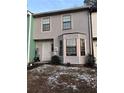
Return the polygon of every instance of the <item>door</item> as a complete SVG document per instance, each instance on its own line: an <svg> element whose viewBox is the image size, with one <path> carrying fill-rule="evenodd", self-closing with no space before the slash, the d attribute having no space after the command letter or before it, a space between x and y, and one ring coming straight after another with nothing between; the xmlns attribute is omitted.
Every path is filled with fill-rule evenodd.
<svg viewBox="0 0 124 93"><path fill-rule="evenodd" d="M46 42L42 42L42 61L50 61L51 60L52 50L52 42L50 41L44 41Z"/></svg>

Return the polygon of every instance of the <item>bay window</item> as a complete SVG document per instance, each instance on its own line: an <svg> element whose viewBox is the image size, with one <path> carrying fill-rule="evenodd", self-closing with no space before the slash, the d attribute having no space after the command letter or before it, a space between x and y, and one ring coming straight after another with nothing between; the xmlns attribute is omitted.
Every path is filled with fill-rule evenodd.
<svg viewBox="0 0 124 93"><path fill-rule="evenodd" d="M63 41L61 39L60 42L59 51L59 55L62 56L63 56Z"/></svg>
<svg viewBox="0 0 124 93"><path fill-rule="evenodd" d="M77 55L76 46L76 39L67 39L66 42L66 55L69 56L76 56Z"/></svg>
<svg viewBox="0 0 124 93"><path fill-rule="evenodd" d="M81 56L85 56L85 40L84 39L80 39L80 50Z"/></svg>

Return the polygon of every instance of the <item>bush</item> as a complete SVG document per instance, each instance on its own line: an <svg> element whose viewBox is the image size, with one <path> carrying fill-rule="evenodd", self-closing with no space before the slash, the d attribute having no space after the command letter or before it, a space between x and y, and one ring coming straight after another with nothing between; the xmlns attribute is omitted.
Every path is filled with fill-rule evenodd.
<svg viewBox="0 0 124 93"><path fill-rule="evenodd" d="M34 57L33 61L34 59L34 62L39 62L40 60L40 58L38 57Z"/></svg>
<svg viewBox="0 0 124 93"><path fill-rule="evenodd" d="M57 64L55 65L61 64L61 62L59 56L55 55L53 57L52 55L51 62L53 64Z"/></svg>
<svg viewBox="0 0 124 93"><path fill-rule="evenodd" d="M39 62L40 60L38 52L39 51L37 47L35 50L35 56L33 60L35 62Z"/></svg>
<svg viewBox="0 0 124 93"><path fill-rule="evenodd" d="M95 63L96 60L94 56L90 54L89 53L86 57L85 64L85 66L90 67L95 67L96 64Z"/></svg>
<svg viewBox="0 0 124 93"><path fill-rule="evenodd" d="M68 62L68 63L65 65L69 67L70 66L72 65Z"/></svg>

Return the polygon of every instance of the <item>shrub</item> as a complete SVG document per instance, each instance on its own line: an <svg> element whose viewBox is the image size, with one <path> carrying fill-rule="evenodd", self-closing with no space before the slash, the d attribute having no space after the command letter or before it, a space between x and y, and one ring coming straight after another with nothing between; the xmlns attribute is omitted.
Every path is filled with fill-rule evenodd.
<svg viewBox="0 0 124 93"><path fill-rule="evenodd" d="M52 55L51 62L53 64L57 64L55 65L60 64L61 64L61 62L59 56L55 55L53 57Z"/></svg>
<svg viewBox="0 0 124 93"><path fill-rule="evenodd" d="M37 47L35 50L35 56L33 60L35 62L41 61L40 60L38 52L39 51Z"/></svg>
<svg viewBox="0 0 124 93"><path fill-rule="evenodd" d="M85 62L85 66L90 67L94 67L96 65L95 62L96 60L94 56L90 54L89 53L86 57Z"/></svg>
<svg viewBox="0 0 124 93"><path fill-rule="evenodd" d="M38 57L34 57L34 62L39 62L40 60L40 58Z"/></svg>
<svg viewBox="0 0 124 93"><path fill-rule="evenodd" d="M72 65L68 62L68 63L65 65L69 67L70 66Z"/></svg>

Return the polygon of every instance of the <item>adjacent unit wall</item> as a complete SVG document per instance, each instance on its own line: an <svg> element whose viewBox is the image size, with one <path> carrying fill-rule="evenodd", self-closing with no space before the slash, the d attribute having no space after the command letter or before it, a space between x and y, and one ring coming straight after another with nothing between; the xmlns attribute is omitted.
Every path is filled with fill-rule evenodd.
<svg viewBox="0 0 124 93"><path fill-rule="evenodd" d="M28 59L27 57L28 61L28 62L32 62L35 55L35 42L33 38L33 33L34 29L33 31L34 25L33 20L34 22L32 14L30 12L30 15L27 15L27 53Z"/></svg>
<svg viewBox="0 0 124 93"><path fill-rule="evenodd" d="M93 37L97 37L97 13L95 12L93 12L91 16L92 16L92 27Z"/></svg>
<svg viewBox="0 0 124 93"><path fill-rule="evenodd" d="M91 16L92 16L92 26L93 38L93 46L94 52L94 56L97 57L97 12L93 12Z"/></svg>

